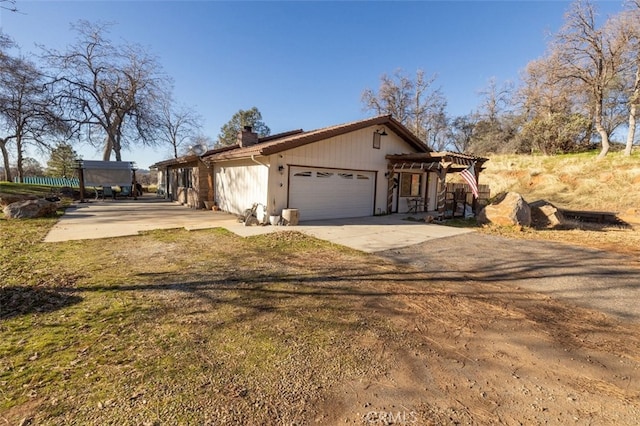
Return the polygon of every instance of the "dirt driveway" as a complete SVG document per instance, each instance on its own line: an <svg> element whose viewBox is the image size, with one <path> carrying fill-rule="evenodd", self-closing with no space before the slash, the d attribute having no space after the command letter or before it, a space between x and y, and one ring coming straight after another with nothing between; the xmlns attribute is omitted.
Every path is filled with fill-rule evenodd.
<svg viewBox="0 0 640 426"><path fill-rule="evenodd" d="M548 242L515 240L473 233L388 251L376 254L407 267L407 271L420 271L422 283L409 285L402 280L397 281L393 293L395 297L366 304L370 311L383 313L405 332L402 338L387 338L380 342L386 363L391 366L388 375L352 382L340 389L339 397L329 400L326 406L337 405L336 416L328 419L341 424L362 419L362 424L571 424L634 425L640 418L640 310L637 302L640 296L640 271L629 258L600 251ZM439 294L435 289L442 284L447 293Z"/></svg>
<svg viewBox="0 0 640 426"><path fill-rule="evenodd" d="M468 281L505 284L516 289L527 289L580 306L595 309L622 320L640 322L640 272L628 262L624 256L616 255L603 251L550 242L511 239L473 233L439 240L429 244L420 244L383 252L378 254L399 262L413 265L424 271L438 276L448 281Z"/></svg>

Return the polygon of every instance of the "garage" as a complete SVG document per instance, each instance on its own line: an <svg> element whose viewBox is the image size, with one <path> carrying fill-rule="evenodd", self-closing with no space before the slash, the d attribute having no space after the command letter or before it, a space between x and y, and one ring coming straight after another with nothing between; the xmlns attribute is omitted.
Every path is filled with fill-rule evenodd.
<svg viewBox="0 0 640 426"><path fill-rule="evenodd" d="M311 220L370 216L374 214L375 191L375 181L376 173L371 171L324 169L308 167L290 167L289 196L289 208L298 208L301 220Z"/></svg>

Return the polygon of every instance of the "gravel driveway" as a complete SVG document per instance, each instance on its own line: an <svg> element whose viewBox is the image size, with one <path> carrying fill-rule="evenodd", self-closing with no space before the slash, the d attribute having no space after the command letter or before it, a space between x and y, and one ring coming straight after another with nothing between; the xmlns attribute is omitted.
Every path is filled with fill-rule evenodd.
<svg viewBox="0 0 640 426"><path fill-rule="evenodd" d="M377 253L396 261L415 265L443 280L503 283L510 286L531 290L584 307L596 309L622 320L638 322L640 318L640 272L635 266L631 266L630 258L602 251L543 241L517 240L474 233L470 233L411 246Z"/></svg>

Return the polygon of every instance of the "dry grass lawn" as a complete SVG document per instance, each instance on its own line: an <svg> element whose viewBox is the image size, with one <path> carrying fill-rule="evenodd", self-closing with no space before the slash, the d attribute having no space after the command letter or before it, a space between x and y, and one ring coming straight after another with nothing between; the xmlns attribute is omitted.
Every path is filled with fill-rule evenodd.
<svg viewBox="0 0 640 426"><path fill-rule="evenodd" d="M636 424L640 414L640 325L624 322L529 291L467 277L453 280L449 274L439 275L290 232L243 239L220 229L192 232L176 230L150 232L138 237L45 244L41 242L56 218L0 222L0 424L87 425L233 424L246 425L319 424ZM516 238L546 239L628 254L629 268L638 268L640 234L632 228L592 226L579 230L526 230L483 228L478 231ZM585 175L571 176L569 163L563 166L562 188L591 188L593 201L586 195L580 200L545 190L526 192L528 199L546 198L566 208L608 210L608 195L594 191L606 184L617 188L600 162L592 171L595 181L582 185ZM519 171L515 159L495 160L497 188L510 189L534 187L530 182L552 179L544 171L559 167L539 158L538 171ZM631 162L610 158L631 179L636 179ZM615 205L631 209L634 201Z"/></svg>
<svg viewBox="0 0 640 426"><path fill-rule="evenodd" d="M554 156L528 156L510 155L492 156L486 164L486 169L481 175L481 183L490 185L491 191L493 195L506 191L520 192L528 202L544 199L562 208L574 210L589 210L623 212L640 209L640 191L635 190L640 183L640 153L637 149L631 157L625 157L619 152L613 152L601 160L596 160L597 152Z"/></svg>

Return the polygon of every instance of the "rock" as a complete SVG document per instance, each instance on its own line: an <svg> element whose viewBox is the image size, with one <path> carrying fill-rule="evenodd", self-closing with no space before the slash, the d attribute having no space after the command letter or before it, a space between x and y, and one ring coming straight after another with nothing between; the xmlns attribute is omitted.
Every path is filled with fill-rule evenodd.
<svg viewBox="0 0 640 426"><path fill-rule="evenodd" d="M60 187L58 191L61 196L68 198L79 199L79 191L72 189L74 188L68 187Z"/></svg>
<svg viewBox="0 0 640 426"><path fill-rule="evenodd" d="M30 200L14 202L4 207L3 211L5 216L7 219L30 218L34 218L54 215L58 207L58 203L40 199Z"/></svg>
<svg viewBox="0 0 640 426"><path fill-rule="evenodd" d="M10 204L22 201L29 200L35 200L39 198L32 195L14 194L0 193L0 206L4 207Z"/></svg>
<svg viewBox="0 0 640 426"><path fill-rule="evenodd" d="M531 211L532 226L539 228L551 228L556 227L565 223L565 219L562 213L552 204L545 200L539 200L529 204Z"/></svg>
<svg viewBox="0 0 640 426"><path fill-rule="evenodd" d="M513 192L509 192L500 197L492 204L488 205L479 212L477 219L480 224L492 223L501 226L531 226L531 209L524 199L520 194Z"/></svg>

